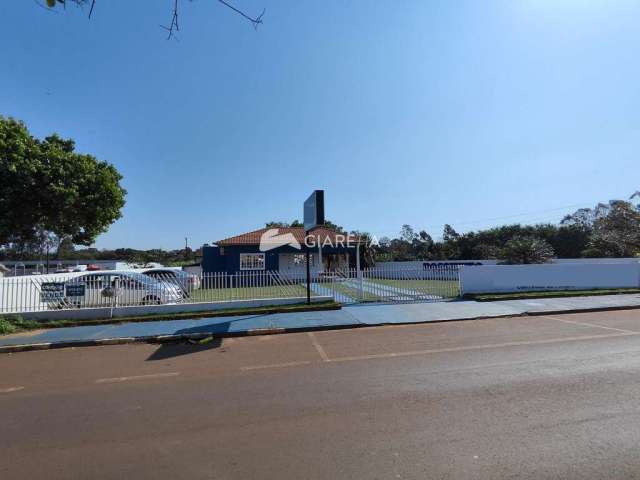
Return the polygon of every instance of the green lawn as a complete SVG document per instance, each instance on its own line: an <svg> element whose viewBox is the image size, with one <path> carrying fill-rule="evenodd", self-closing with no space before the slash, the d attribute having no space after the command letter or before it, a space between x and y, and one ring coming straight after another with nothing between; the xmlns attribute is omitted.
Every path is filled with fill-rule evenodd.
<svg viewBox="0 0 640 480"><path fill-rule="evenodd" d="M207 289L199 289L192 292L191 297L185 300L188 302L206 302L231 300L274 298L306 297L306 289L304 285L298 284L290 284L292 285L273 286L251 287ZM313 292L311 296L316 296Z"/></svg>
<svg viewBox="0 0 640 480"><path fill-rule="evenodd" d="M342 294L356 301L360 300L360 295L358 289L345 285L339 282L334 282L333 284L329 284L325 285L329 289L333 288L338 294ZM363 301L380 301L384 299L364 292L364 296Z"/></svg>
<svg viewBox="0 0 640 480"><path fill-rule="evenodd" d="M335 310L341 308L340 304L333 301L327 301L309 305L302 303L287 305L267 306L224 309L210 311L190 312L181 312L169 314L152 314L148 315L91 320L68 320L38 321L25 319L18 315L0 315L0 335L16 333L22 331L46 328L56 328L89 325L100 325L130 322L150 322L154 321L205 318L240 315L257 315L303 311Z"/></svg>
<svg viewBox="0 0 640 480"><path fill-rule="evenodd" d="M366 281L396 288L403 289L408 289L416 291L422 294L435 295L446 297L455 297L459 296L459 285L457 281L449 280L407 280L391 279L367 278Z"/></svg>

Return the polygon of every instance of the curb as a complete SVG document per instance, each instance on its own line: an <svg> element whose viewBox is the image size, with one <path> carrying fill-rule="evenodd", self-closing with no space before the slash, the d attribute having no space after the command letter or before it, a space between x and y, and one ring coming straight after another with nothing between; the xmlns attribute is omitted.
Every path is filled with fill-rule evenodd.
<svg viewBox="0 0 640 480"><path fill-rule="evenodd" d="M597 307L579 309L561 310L550 310L540 311L524 312L524 315L531 316L553 315L568 314L584 313L603 312L610 311L631 310L635 310L640 309L640 305L630 305L628 306L619 306Z"/></svg>
<svg viewBox="0 0 640 480"><path fill-rule="evenodd" d="M617 306L564 310L552 310L531 312L513 313L499 315L470 317L466 318L433 320L421 322L388 323L366 324L362 323L343 325L334 325L297 327L287 328L283 327L251 329L243 332L227 333L206 332L189 334L171 334L134 337L122 337L93 340L83 340L40 343L0 346L0 354L8 354L21 352L92 346L121 345L139 343L159 344L190 340L203 340L209 338L223 338L309 332L395 325L422 325L430 323L437 323L501 318L584 313L629 310L640 310L640 304L631 306Z"/></svg>
<svg viewBox="0 0 640 480"><path fill-rule="evenodd" d="M383 324L374 325L364 324L350 324L348 325L336 325L311 327L277 328L269 328L251 329L244 332L228 333L205 332L193 334L172 334L132 337L122 337L92 340L67 341L0 346L0 354L8 354L28 351L47 350L67 348L115 345L121 345L139 343L159 344L191 340L202 340L210 338L224 338L269 335L327 330L350 329L369 326L378 326Z"/></svg>

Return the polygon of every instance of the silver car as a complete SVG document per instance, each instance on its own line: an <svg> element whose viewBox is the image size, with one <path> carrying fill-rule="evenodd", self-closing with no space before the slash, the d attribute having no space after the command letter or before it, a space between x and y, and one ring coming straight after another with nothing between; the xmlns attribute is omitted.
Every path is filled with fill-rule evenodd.
<svg viewBox="0 0 640 480"><path fill-rule="evenodd" d="M69 306L84 307L125 306L142 305L155 305L180 302L183 297L181 290L176 286L161 282L140 273L115 271L100 271L102 272L89 273L76 277L64 283L64 304Z"/></svg>
<svg viewBox="0 0 640 480"><path fill-rule="evenodd" d="M200 279L197 275L190 274L181 270L169 268L153 268L142 271L142 273L164 283L172 284L180 289L184 298L190 298L193 291L199 289L201 285Z"/></svg>

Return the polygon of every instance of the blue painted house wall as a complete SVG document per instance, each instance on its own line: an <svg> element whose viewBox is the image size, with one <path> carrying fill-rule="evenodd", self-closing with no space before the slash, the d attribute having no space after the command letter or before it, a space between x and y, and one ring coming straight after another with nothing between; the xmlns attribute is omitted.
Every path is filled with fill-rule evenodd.
<svg viewBox="0 0 640 480"><path fill-rule="evenodd" d="M286 245L266 252L260 252L258 245L235 245L222 247L214 246L203 246L202 268L204 273L223 272L234 274L240 271L240 253L265 253L265 270L279 271L279 255L283 253L300 254L305 252ZM349 249L341 247L327 247L322 247L322 254L327 255L337 253L350 253L349 257L350 267L355 267L355 249L351 248ZM316 254L319 249L316 248L311 251Z"/></svg>

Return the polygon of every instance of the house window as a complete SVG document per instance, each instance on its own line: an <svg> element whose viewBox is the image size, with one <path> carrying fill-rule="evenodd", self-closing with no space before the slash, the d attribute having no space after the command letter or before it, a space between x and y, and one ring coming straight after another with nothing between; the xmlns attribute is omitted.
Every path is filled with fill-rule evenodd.
<svg viewBox="0 0 640 480"><path fill-rule="evenodd" d="M265 253L240 253L240 270L265 270Z"/></svg>
<svg viewBox="0 0 640 480"><path fill-rule="evenodd" d="M294 254L293 259L294 266L295 265L301 265L306 266L306 254ZM313 254L309 256L311 261L309 266L315 267L315 256Z"/></svg>

